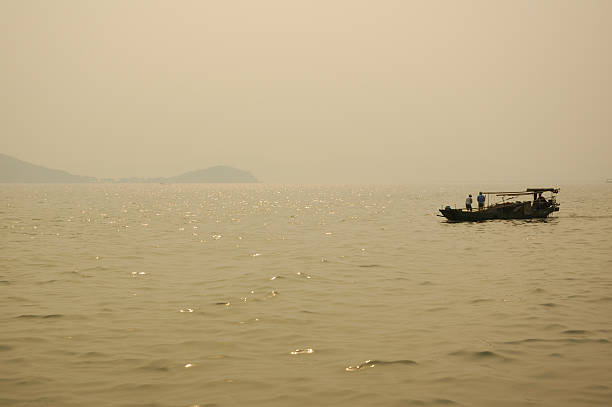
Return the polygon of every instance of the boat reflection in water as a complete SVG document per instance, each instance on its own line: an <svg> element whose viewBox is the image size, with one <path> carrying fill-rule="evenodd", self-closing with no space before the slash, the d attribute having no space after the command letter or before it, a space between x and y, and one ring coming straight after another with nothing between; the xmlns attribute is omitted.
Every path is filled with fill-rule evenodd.
<svg viewBox="0 0 612 407"><path fill-rule="evenodd" d="M492 195L501 198L501 202L489 205L481 209L474 210L460 209L454 209L448 206L440 210L441 214L449 220L454 221L481 221L497 219L522 219L545 218L551 213L559 210L559 204L556 200L556 195L559 191L559 188L528 188L524 191L516 192L483 192L487 197L487 203ZM528 196L533 197L533 200L522 201L513 199L522 196Z"/></svg>

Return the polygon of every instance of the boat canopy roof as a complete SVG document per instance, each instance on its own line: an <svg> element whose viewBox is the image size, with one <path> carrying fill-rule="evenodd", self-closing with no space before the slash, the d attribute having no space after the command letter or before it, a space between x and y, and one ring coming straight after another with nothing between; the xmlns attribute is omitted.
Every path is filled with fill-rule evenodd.
<svg viewBox="0 0 612 407"><path fill-rule="evenodd" d="M488 194L500 196L507 196L530 195L535 193L550 192L555 194L559 192L559 188L528 188L524 191L505 191L485 192L481 192L484 194Z"/></svg>

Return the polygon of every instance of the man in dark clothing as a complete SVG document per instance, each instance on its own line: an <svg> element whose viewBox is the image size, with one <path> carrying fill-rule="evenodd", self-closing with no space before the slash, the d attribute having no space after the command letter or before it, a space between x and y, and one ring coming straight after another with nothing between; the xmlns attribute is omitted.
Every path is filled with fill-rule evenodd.
<svg viewBox="0 0 612 407"><path fill-rule="evenodd" d="M537 199L534 200L533 208L546 208L550 205L549 204L544 196L543 198L542 192L539 192L538 195Z"/></svg>
<svg viewBox="0 0 612 407"><path fill-rule="evenodd" d="M479 192L479 195L477 196L478 208L480 210L484 209L485 201L486 198L485 197L482 192Z"/></svg>

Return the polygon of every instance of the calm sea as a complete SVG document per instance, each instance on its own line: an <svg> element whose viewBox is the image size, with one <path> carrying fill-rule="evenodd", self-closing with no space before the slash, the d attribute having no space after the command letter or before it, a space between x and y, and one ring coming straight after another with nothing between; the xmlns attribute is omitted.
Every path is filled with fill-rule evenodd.
<svg viewBox="0 0 612 407"><path fill-rule="evenodd" d="M80 185L1 185L0 197L0 406L571 406L612 406L612 185L561 185L560 211L547 220L450 223L435 215L440 205L462 203L467 193L478 193L478 186L338 186L88 184Z"/></svg>

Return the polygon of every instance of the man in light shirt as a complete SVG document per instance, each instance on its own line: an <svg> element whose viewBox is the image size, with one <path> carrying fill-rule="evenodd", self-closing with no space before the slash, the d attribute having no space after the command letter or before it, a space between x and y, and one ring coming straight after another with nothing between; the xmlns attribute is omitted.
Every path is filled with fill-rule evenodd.
<svg viewBox="0 0 612 407"><path fill-rule="evenodd" d="M466 199L466 209L470 211L472 211L472 196L470 193L469 195Z"/></svg>

